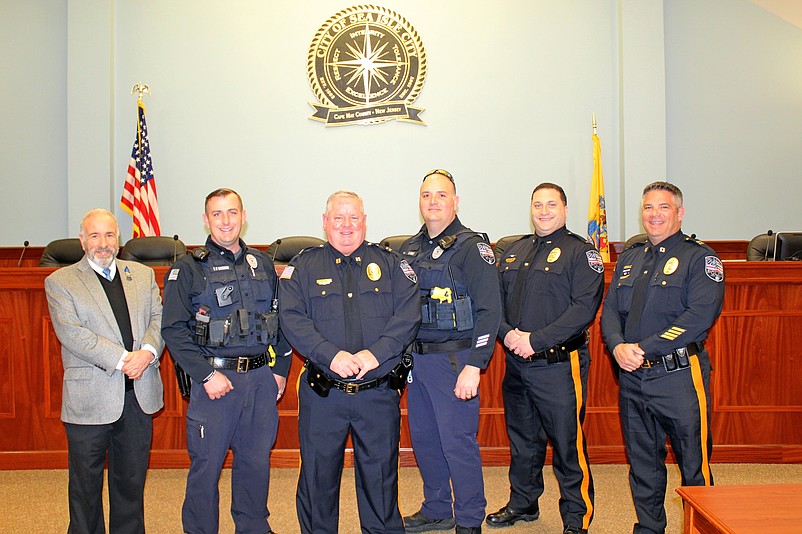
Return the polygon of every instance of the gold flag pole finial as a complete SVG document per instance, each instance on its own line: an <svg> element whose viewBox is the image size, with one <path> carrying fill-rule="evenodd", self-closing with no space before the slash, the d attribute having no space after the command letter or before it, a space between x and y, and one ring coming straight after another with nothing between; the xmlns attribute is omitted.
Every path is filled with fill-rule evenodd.
<svg viewBox="0 0 802 534"><path fill-rule="evenodd" d="M147 93L150 97L151 95L150 89L148 84L144 84L140 82L134 85L131 91L132 96L136 91L138 94L138 98L137 102L140 103L142 102L143 94Z"/></svg>
<svg viewBox="0 0 802 534"><path fill-rule="evenodd" d="M593 134L596 135L597 133L597 123L596 119L595 112L593 112L592 117L592 122Z"/></svg>

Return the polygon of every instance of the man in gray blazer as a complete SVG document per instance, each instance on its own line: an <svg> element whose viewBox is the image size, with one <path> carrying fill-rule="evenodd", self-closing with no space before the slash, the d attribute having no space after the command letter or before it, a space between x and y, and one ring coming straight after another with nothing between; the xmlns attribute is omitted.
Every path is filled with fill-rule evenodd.
<svg viewBox="0 0 802 534"><path fill-rule="evenodd" d="M159 359L164 345L160 333L162 305L153 270L138 263L117 260L119 228L115 217L108 210L96 209L87 213L82 220L79 236L85 255L78 263L58 270L45 279L45 288L52 324L62 347L64 374L61 417L64 422L68 441L70 534L105 534L102 497L104 463L108 460L110 514L109 529L113 534L144 533L143 493L152 437L152 414L163 407L163 388L159 372Z"/></svg>

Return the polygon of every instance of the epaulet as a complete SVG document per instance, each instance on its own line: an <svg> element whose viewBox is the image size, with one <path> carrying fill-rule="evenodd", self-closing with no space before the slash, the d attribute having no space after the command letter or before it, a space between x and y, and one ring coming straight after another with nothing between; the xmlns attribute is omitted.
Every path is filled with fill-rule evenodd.
<svg viewBox="0 0 802 534"><path fill-rule="evenodd" d="M584 243L589 244L587 237L579 235L574 233L569 230L566 230L566 234L575 238L583 242Z"/></svg>
<svg viewBox="0 0 802 534"><path fill-rule="evenodd" d="M710 246L701 240L694 238L696 237L690 236L685 236L685 242L694 244L701 247L708 249L713 250Z"/></svg>
<svg viewBox="0 0 802 534"><path fill-rule="evenodd" d="M367 246L375 247L383 251L391 254L398 257L402 258L404 257L399 251L395 250L388 246L378 243L366 241Z"/></svg>
<svg viewBox="0 0 802 534"><path fill-rule="evenodd" d="M195 261L201 262L206 261L210 253L209 249L205 246L201 246L196 248L192 250L191 255Z"/></svg>
<svg viewBox="0 0 802 534"><path fill-rule="evenodd" d="M324 246L324 244L318 244L320 245L315 245L307 247L298 252L297 256L299 256L305 252L307 252L314 249L322 249Z"/></svg>
<svg viewBox="0 0 802 534"><path fill-rule="evenodd" d="M639 241L634 243L629 246L626 250L630 250L639 247L647 245L649 243L647 239L646 241Z"/></svg>

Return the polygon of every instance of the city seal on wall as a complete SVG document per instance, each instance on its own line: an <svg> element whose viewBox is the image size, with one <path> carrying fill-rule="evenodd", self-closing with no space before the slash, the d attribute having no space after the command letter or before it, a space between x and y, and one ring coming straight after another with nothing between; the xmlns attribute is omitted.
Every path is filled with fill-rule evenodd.
<svg viewBox="0 0 802 534"><path fill-rule="evenodd" d="M323 122L328 126L339 126L356 124L367 125L396 120L424 124L419 116L423 109L411 105L418 96L424 84L427 66L425 52L421 39L412 26L401 16L386 8L369 5L359 5L342 10L331 17L316 32L308 53L307 70L311 88L321 103L310 103L316 112L309 118Z"/></svg>

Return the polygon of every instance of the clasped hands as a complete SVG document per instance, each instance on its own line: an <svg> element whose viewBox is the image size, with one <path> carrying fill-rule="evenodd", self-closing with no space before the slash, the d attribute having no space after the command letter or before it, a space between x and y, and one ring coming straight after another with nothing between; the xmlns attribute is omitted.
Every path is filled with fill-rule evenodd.
<svg viewBox="0 0 802 534"><path fill-rule="evenodd" d="M375 356L368 350L364 349L354 354L340 349L333 359L329 367L336 374L342 378L349 378L353 377L358 380L363 378L368 372L378 367L379 363Z"/></svg>

